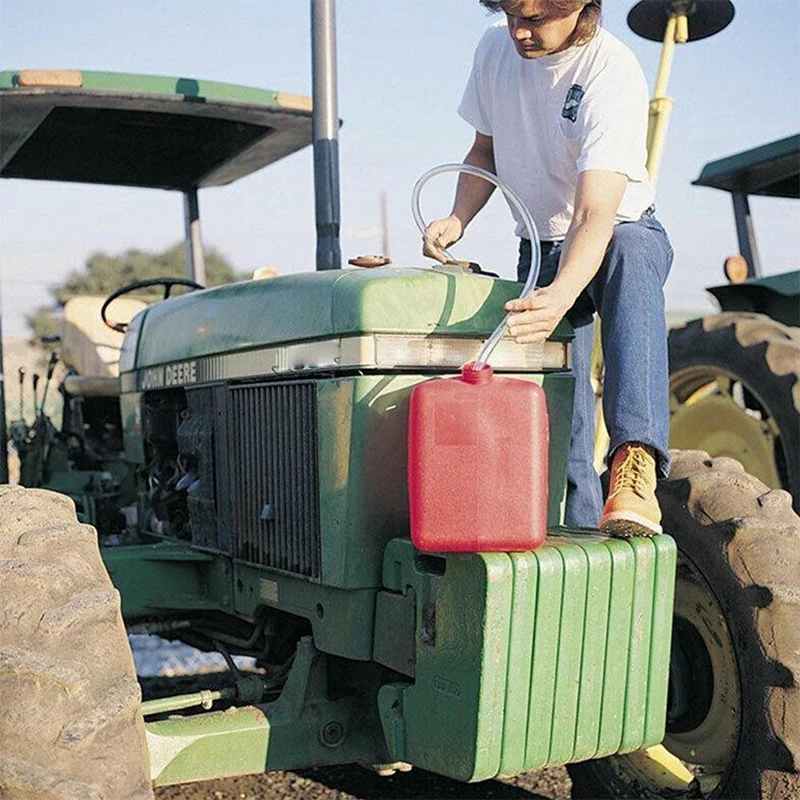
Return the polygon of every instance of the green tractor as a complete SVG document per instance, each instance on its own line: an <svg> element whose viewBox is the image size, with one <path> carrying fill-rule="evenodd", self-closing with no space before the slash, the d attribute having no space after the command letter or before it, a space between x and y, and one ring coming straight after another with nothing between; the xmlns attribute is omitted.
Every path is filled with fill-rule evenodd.
<svg viewBox="0 0 800 800"><path fill-rule="evenodd" d="M671 445L677 448L697 447L715 456L735 457L753 475L772 488L783 488L793 494L795 510L800 510L800 270L762 278L748 196L752 195L800 199L800 135L795 135L705 165L694 184L722 189L732 195L740 255L727 258L724 269L730 283L709 289L720 305L721 313L690 322L670 331Z"/></svg>
<svg viewBox="0 0 800 800"><path fill-rule="evenodd" d="M732 459L676 451L672 476L659 487L666 535L621 541L562 525L572 408L571 331L564 322L545 345L523 346L504 338L491 359L496 372L542 385L550 412L548 537L536 552L446 554L418 552L410 541L406 475L408 402L415 385L452 376L478 353L520 285L457 269L394 267L340 269L335 98L316 77L313 110L307 99L206 81L98 73L15 71L0 74L1 176L155 187L182 191L186 199L187 279L164 278L165 298L127 319L116 293L97 308L109 328L124 332L115 374L89 374L91 359L65 353L72 370L60 387L65 413L58 431L44 415L12 426L26 486L0 485L0 569L3 591L0 642L0 795L11 798L134 798L151 796L152 787L275 770L357 763L385 772L415 767L467 782L570 764L575 795L625 797L796 797L800 791L799 520L785 491L771 490ZM237 179L313 142L317 191L317 270L202 289L197 189ZM224 686L198 676L194 692L141 701L126 631L155 634L226 656L232 671ZM332 66L331 36L315 13L315 64ZM253 656L257 669L240 671L233 655ZM192 292L168 298L174 283L190 283ZM86 324L63 341L93 339Z"/></svg>

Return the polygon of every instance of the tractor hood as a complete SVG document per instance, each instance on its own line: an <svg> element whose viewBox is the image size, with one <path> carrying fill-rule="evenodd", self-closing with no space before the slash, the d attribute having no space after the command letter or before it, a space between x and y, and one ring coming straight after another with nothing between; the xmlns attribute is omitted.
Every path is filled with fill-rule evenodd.
<svg viewBox="0 0 800 800"><path fill-rule="evenodd" d="M368 270L355 269L305 273L238 283L192 293L153 305L138 315L131 324L123 350L122 373L193 361L199 364L182 367L172 377L172 384L317 369L442 366L449 362L448 346L453 347L454 368L478 354L481 344L504 318L504 302L519 295L520 283L436 269L391 267ZM546 345L518 345L509 339L502 341L491 360L494 366L531 371L542 368L545 351L554 368L565 369L571 330L565 322ZM123 389L133 390L130 380L123 379ZM160 379L153 372L154 388L158 388Z"/></svg>

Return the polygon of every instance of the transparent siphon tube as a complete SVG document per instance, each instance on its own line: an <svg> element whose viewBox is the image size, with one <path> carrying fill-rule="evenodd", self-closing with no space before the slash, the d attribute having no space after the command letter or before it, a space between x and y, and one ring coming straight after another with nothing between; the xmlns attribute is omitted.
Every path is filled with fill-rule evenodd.
<svg viewBox="0 0 800 800"><path fill-rule="evenodd" d="M413 188L411 202L413 219L423 236L426 226L420 211L420 196L421 190L427 181L438 175L451 172L467 173L485 179L499 189L513 208L517 210L527 231L532 248L532 261L528 278L519 297L525 297L536 284L541 264L541 250L537 228L529 212L514 192L504 185L496 175L478 167L463 163L459 164L453 163L432 168L420 177ZM485 342L474 364L474 370L483 369L494 349L504 335L507 321L511 314L507 314L502 321ZM446 249L442 251L451 258Z"/></svg>

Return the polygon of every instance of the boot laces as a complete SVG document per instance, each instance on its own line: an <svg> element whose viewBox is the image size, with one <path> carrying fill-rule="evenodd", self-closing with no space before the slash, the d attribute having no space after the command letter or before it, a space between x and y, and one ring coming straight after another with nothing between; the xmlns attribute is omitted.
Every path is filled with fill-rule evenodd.
<svg viewBox="0 0 800 800"><path fill-rule="evenodd" d="M648 478L647 478L650 456L643 447L629 447L625 455L615 471L615 489L630 489L643 498L649 493Z"/></svg>

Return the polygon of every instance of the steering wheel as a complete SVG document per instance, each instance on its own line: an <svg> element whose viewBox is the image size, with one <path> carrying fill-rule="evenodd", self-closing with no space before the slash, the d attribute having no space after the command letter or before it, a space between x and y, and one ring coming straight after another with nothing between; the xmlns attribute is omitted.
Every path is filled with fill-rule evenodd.
<svg viewBox="0 0 800 800"><path fill-rule="evenodd" d="M112 322L107 319L106 312L111 303L120 297L131 292L141 289L159 285L164 287L164 300L169 299L173 286L177 285L189 287L193 290L201 290L207 288L189 279L174 277L158 278L134 281L116 290L106 298L101 309L101 317L106 326L117 332L125 333L129 323L125 322Z"/></svg>

